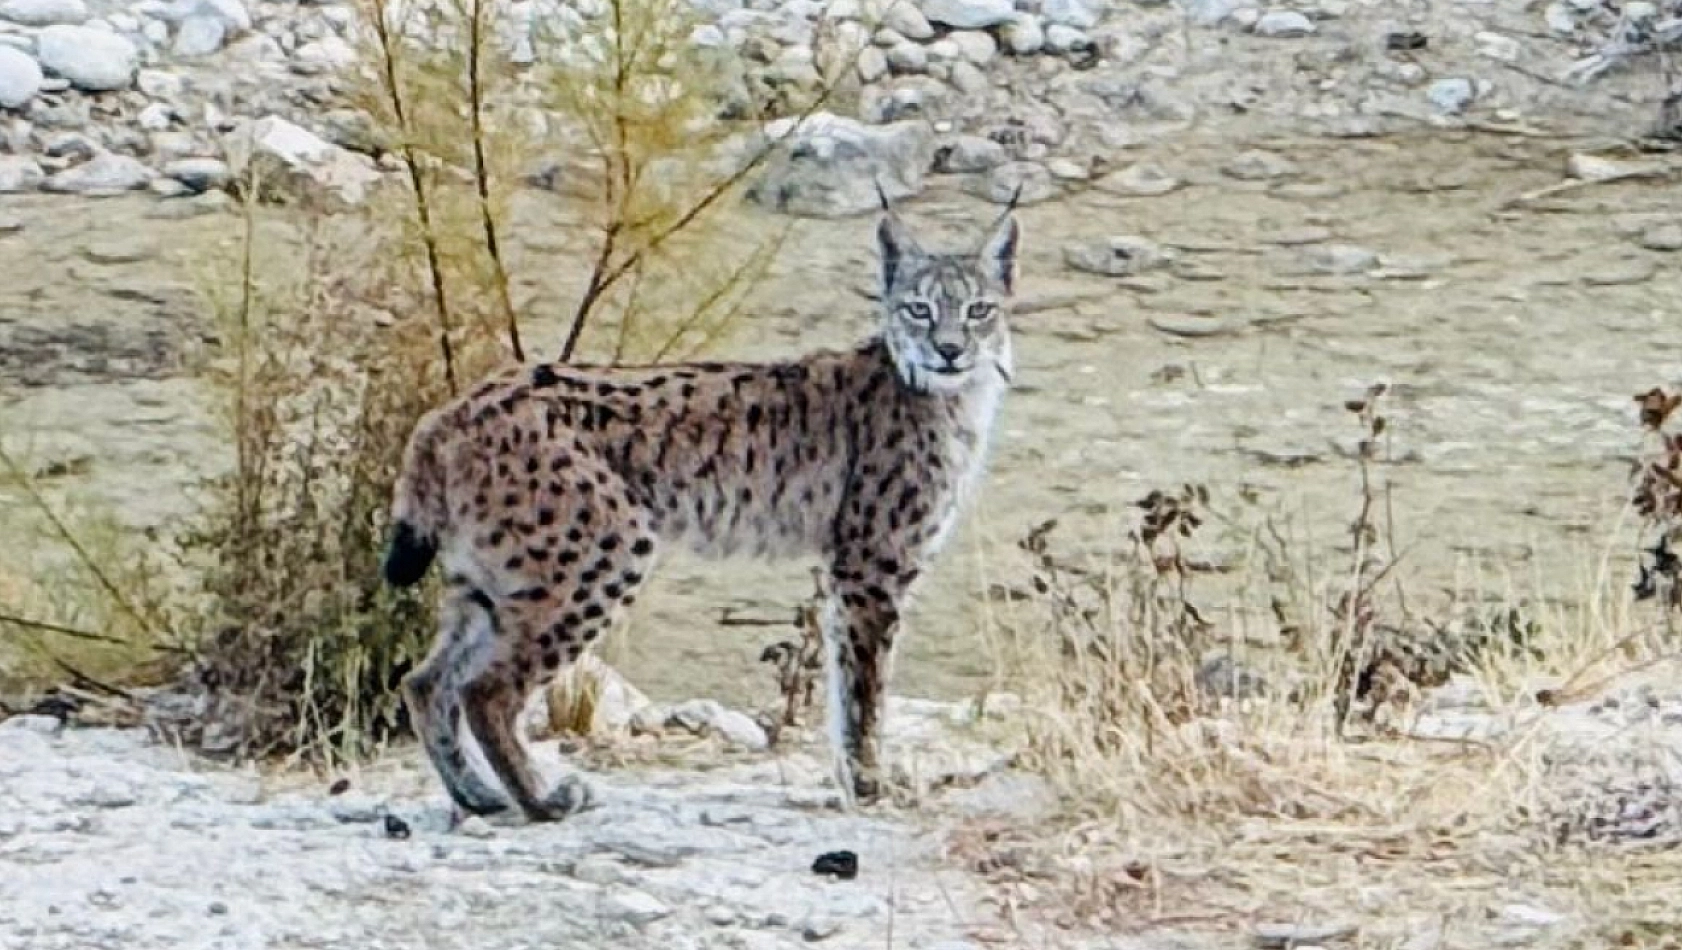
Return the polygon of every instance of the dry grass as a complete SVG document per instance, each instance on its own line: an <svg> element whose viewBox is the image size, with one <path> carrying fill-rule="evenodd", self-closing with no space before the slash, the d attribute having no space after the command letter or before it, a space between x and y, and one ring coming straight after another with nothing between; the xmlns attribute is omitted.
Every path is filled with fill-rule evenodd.
<svg viewBox="0 0 1682 950"><path fill-rule="evenodd" d="M1360 455L1361 489L1343 564L1329 569L1264 513L1213 514L1200 488L1151 495L1107 547L1076 557L1049 525L1023 541L1024 580L995 586L991 623L1004 685L1023 695L1026 713L1014 738L1064 802L1055 830L972 826L954 842L959 853L997 880L1006 918L1117 932L1203 931L1217 944L1270 922L1358 928L1336 940L1372 947L1486 946L1499 937L1560 946L1658 946L1682 933L1682 914L1668 897L1682 881L1682 789L1664 717L1682 715L1676 696L1641 692L1674 677L1676 649L1667 610L1635 603L1627 583L1636 577L1628 525L1614 527L1605 550L1584 550L1581 589L1519 598L1471 589L1432 602L1406 596L1406 569L1389 546L1381 452ZM1525 924L1526 907L1564 916L1546 927ZM1350 405L1376 444L1371 407ZM1667 536L1675 524L1647 524Z"/></svg>

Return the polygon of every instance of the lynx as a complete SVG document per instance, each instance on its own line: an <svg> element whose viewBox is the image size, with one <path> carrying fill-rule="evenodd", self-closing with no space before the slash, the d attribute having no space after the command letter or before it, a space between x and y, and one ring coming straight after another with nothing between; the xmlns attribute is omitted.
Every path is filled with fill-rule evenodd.
<svg viewBox="0 0 1682 950"><path fill-rule="evenodd" d="M404 681L405 701L418 734L449 795L465 813L491 814L514 804L532 821L559 819L582 804L583 785L569 779L550 791L540 788L516 732L516 717L529 693L576 659L638 595L663 545L680 545L705 556L820 557L832 592L825 623L829 734L843 797L869 802L882 794L879 734L892 654L908 594L947 539L983 468L995 415L1014 371L1006 310L1014 289L1020 228L1008 208L976 252L930 254L886 203L878 225L880 330L850 351L818 351L786 362L681 364L639 368L544 364L509 367L423 417L409 439L392 504L394 528L382 571L399 588L419 583L436 558L444 575L440 630L431 654ZM507 796L469 768L458 734L464 717Z"/></svg>

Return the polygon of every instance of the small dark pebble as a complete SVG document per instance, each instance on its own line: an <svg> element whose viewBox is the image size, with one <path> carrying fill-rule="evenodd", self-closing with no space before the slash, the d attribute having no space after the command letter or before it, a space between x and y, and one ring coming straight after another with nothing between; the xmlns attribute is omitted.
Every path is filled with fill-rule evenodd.
<svg viewBox="0 0 1682 950"><path fill-rule="evenodd" d="M329 796L338 796L349 790L351 784L349 778L340 778L329 787Z"/></svg>
<svg viewBox="0 0 1682 950"><path fill-rule="evenodd" d="M1386 49L1393 51L1410 51L1424 49L1428 44L1428 37L1418 32L1397 32L1387 34L1385 41Z"/></svg>
<svg viewBox="0 0 1682 950"><path fill-rule="evenodd" d="M812 865L813 874L832 876L842 880L851 880L857 877L858 869L858 858L855 852L844 850L821 854Z"/></svg>
<svg viewBox="0 0 1682 950"><path fill-rule="evenodd" d="M410 826L397 816L388 814L384 819L384 830L387 837L394 840L407 840L411 834Z"/></svg>

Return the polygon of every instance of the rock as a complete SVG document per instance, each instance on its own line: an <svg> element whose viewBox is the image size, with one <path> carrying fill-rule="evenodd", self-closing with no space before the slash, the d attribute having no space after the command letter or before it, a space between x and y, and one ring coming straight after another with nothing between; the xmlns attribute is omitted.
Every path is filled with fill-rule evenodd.
<svg viewBox="0 0 1682 950"><path fill-rule="evenodd" d="M140 92L153 99L174 99L185 93L186 83L183 78L175 74L156 69L140 69L137 74L135 85Z"/></svg>
<svg viewBox="0 0 1682 950"><path fill-rule="evenodd" d="M969 62L979 66L984 65L991 61L997 53L998 46L992 36L986 32L965 30L952 32L946 39L957 47L959 55Z"/></svg>
<svg viewBox="0 0 1682 950"><path fill-rule="evenodd" d="M3 0L0 4L0 19L27 26L42 27L55 25L80 24L88 19L90 13L84 0Z"/></svg>
<svg viewBox="0 0 1682 950"><path fill-rule="evenodd" d="M1518 61L1523 51L1519 41L1506 35L1484 31L1474 34L1473 39L1479 54L1502 62L1511 63Z"/></svg>
<svg viewBox="0 0 1682 950"><path fill-rule="evenodd" d="M987 29L1012 21L1015 17L1015 8L1011 0L925 0L921 11L931 23L939 23L957 29Z"/></svg>
<svg viewBox="0 0 1682 950"><path fill-rule="evenodd" d="M890 0L882 18L882 26L908 39L918 41L931 39L934 35L934 28L922 11L908 0Z"/></svg>
<svg viewBox="0 0 1682 950"><path fill-rule="evenodd" d="M1313 35L1317 31L1314 23L1302 13L1290 10L1274 10L1264 14L1254 23L1253 32L1259 36L1278 38L1289 38Z"/></svg>
<svg viewBox="0 0 1682 950"><path fill-rule="evenodd" d="M1041 13L1046 22L1071 27L1082 30L1088 30L1097 25L1101 16L1101 9L1096 0L1044 0L1041 6Z"/></svg>
<svg viewBox="0 0 1682 950"><path fill-rule="evenodd" d="M134 263L152 258L156 252L145 240L131 236L91 241L82 248L82 256L91 263L106 265Z"/></svg>
<svg viewBox="0 0 1682 950"><path fill-rule="evenodd" d="M164 176L182 184L192 193L200 193L225 186L232 177L226 162L212 158L186 158L172 161L164 165L161 170Z"/></svg>
<svg viewBox="0 0 1682 950"><path fill-rule="evenodd" d="M1247 4L1242 0L1184 0L1182 5L1186 18L1192 25L1204 27L1217 26L1230 17L1241 7Z"/></svg>
<svg viewBox="0 0 1682 950"><path fill-rule="evenodd" d="M24 714L9 717L0 721L0 731L24 733L50 737L59 735L65 729L65 722L56 716Z"/></svg>
<svg viewBox="0 0 1682 950"><path fill-rule="evenodd" d="M750 751L763 751L769 747L769 739L765 732L752 718L741 712L729 709L712 700L692 700L673 707L667 714L666 725L681 728L698 735L716 735L731 745Z"/></svg>
<svg viewBox="0 0 1682 950"><path fill-rule="evenodd" d="M1293 174L1296 169L1294 163L1274 152L1256 149L1251 149L1238 154L1222 166L1222 171L1231 178L1244 181L1258 181L1276 179Z"/></svg>
<svg viewBox="0 0 1682 950"><path fill-rule="evenodd" d="M1018 14L1017 18L999 28L1001 39L1012 53L1019 55L1035 54L1045 46L1044 32L1039 18L1031 14Z"/></svg>
<svg viewBox="0 0 1682 950"><path fill-rule="evenodd" d="M1005 148L996 141L976 135L961 135L940 145L933 155L933 167L935 171L945 173L969 173L987 171L1005 163L1008 159Z"/></svg>
<svg viewBox="0 0 1682 950"><path fill-rule="evenodd" d="M933 128L928 122L916 119L872 125L822 112L810 116L796 129L796 119L782 119L768 125L765 134L775 139L793 135L789 148L779 150L760 172L749 190L749 198L760 205L786 214L820 217L837 217L867 213L878 209L877 182L890 200L898 200L919 193L934 150Z"/></svg>
<svg viewBox="0 0 1682 950"><path fill-rule="evenodd" d="M1054 196L1057 190L1049 171L1040 163L1025 161L1012 161L996 167L983 179L973 184L969 191L995 204L1008 204L1015 195L1018 206L1025 206L1047 200Z"/></svg>
<svg viewBox="0 0 1682 950"><path fill-rule="evenodd" d="M1152 328L1172 336L1184 338L1204 338L1222 335L1233 330L1235 325L1231 319L1185 314L1152 314L1147 321Z"/></svg>
<svg viewBox="0 0 1682 950"><path fill-rule="evenodd" d="M642 926L668 916L672 912L669 907L649 894L636 890L624 890L615 893L606 900L604 908L604 914L615 920L629 923L635 926Z"/></svg>
<svg viewBox="0 0 1682 950"><path fill-rule="evenodd" d="M186 58L197 58L207 56L218 51L226 41L227 29L221 19L209 16L195 15L180 22L171 51L176 56Z"/></svg>
<svg viewBox="0 0 1682 950"><path fill-rule="evenodd" d="M43 190L60 193L71 193L89 196L107 196L146 187L156 174L151 169L134 158L109 152L102 152L89 160L52 175L42 185Z"/></svg>
<svg viewBox="0 0 1682 950"><path fill-rule="evenodd" d="M1662 252L1673 252L1682 250L1682 225L1674 224L1659 224L1645 230L1636 239L1636 243L1645 249Z"/></svg>
<svg viewBox="0 0 1682 950"><path fill-rule="evenodd" d="M1109 276L1128 276L1162 266L1167 261L1161 246L1145 238L1133 236L1116 236L1103 241L1073 244L1064 246L1063 255L1066 265L1075 270Z"/></svg>
<svg viewBox="0 0 1682 950"><path fill-rule="evenodd" d="M986 74L977 66L967 61L960 60L951 64L948 76L953 87L965 95L978 95L987 91L992 85Z"/></svg>
<svg viewBox="0 0 1682 950"><path fill-rule="evenodd" d="M1061 181L1087 181L1090 177L1090 170L1087 165L1073 159L1059 157L1047 160L1045 164L1054 178Z"/></svg>
<svg viewBox="0 0 1682 950"><path fill-rule="evenodd" d="M351 205L359 204L380 175L369 158L329 143L307 130L274 114L255 121L246 121L224 138L223 145L231 175L242 179L254 169L266 188L274 188L297 197L322 196Z"/></svg>
<svg viewBox="0 0 1682 950"><path fill-rule="evenodd" d="M885 55L888 65L897 73L921 73L927 70L928 62L928 53L924 47L915 43L905 42L890 48Z"/></svg>
<svg viewBox="0 0 1682 950"><path fill-rule="evenodd" d="M63 78L79 89L86 91L106 91L126 89L133 83L138 66L139 52L132 42L115 33L86 26L56 25L43 28L37 36L37 56L42 67L49 72Z"/></svg>
<svg viewBox="0 0 1682 950"><path fill-rule="evenodd" d="M20 218L9 215L0 215L0 236L10 235L20 233L25 229L25 222ZM2 726L11 720L0 720L0 726Z"/></svg>
<svg viewBox="0 0 1682 950"><path fill-rule="evenodd" d="M1504 905L1500 911L1499 918L1502 922L1529 928L1543 928L1556 926L1566 920L1566 915L1540 906L1517 903Z"/></svg>
<svg viewBox="0 0 1682 950"><path fill-rule="evenodd" d="M1369 249L1347 244L1328 243L1306 247L1303 256L1303 261L1309 270L1327 274L1347 275L1366 271L1377 263L1377 255Z"/></svg>
<svg viewBox="0 0 1682 950"><path fill-rule="evenodd" d="M34 191L39 187L44 178L44 174L38 163L33 159L26 156L4 155L0 153L0 194Z"/></svg>
<svg viewBox="0 0 1682 950"><path fill-rule="evenodd" d="M42 70L33 57L9 46L0 46L0 109L19 109L28 103L40 92L44 78Z"/></svg>
<svg viewBox="0 0 1682 950"><path fill-rule="evenodd" d="M1051 24L1045 28L1045 49L1054 53L1069 53L1087 49L1094 45L1086 33L1076 28L1059 24Z"/></svg>
<svg viewBox="0 0 1682 950"><path fill-rule="evenodd" d="M1462 77L1452 77L1439 80L1429 87L1427 94L1433 106L1439 113L1453 115L1461 113L1472 104L1476 97L1475 87L1470 80Z"/></svg>
<svg viewBox="0 0 1682 950"><path fill-rule="evenodd" d="M1288 950L1323 944L1348 938L1358 933L1358 928L1351 924L1340 923L1320 925L1304 925L1280 923L1264 923L1256 926L1253 935L1255 945L1263 950Z"/></svg>
<svg viewBox="0 0 1682 950"><path fill-rule="evenodd" d="M865 83L873 83L885 77L890 69L885 53L879 48L872 46L859 51L857 67L861 81Z"/></svg>
<svg viewBox="0 0 1682 950"><path fill-rule="evenodd" d="M1127 167L1103 177L1093 184L1102 190L1121 195L1151 197L1167 194L1179 188L1183 183L1155 164L1142 162Z"/></svg>
<svg viewBox="0 0 1682 950"><path fill-rule="evenodd" d="M792 85L800 89L812 89L821 84L822 78L816 66L814 54L811 48L804 46L790 46L783 49L776 59L764 72L765 77L772 82Z"/></svg>
<svg viewBox="0 0 1682 950"><path fill-rule="evenodd" d="M153 102L140 111L136 118L136 123L141 129L151 132L160 132L169 128L174 121L174 111L168 104Z"/></svg>

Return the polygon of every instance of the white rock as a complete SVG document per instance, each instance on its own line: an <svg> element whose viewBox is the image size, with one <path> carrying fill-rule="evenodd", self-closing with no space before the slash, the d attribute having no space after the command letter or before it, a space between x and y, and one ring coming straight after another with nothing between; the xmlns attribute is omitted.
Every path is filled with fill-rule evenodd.
<svg viewBox="0 0 1682 950"><path fill-rule="evenodd" d="M1430 86L1427 95L1438 112L1451 115L1460 113L1470 106L1476 97L1475 87L1471 81L1463 77L1451 77L1439 80Z"/></svg>
<svg viewBox="0 0 1682 950"><path fill-rule="evenodd" d="M960 60L951 63L948 78L954 88L966 95L976 95L984 92L990 88L990 81L979 67L968 61Z"/></svg>
<svg viewBox="0 0 1682 950"><path fill-rule="evenodd" d="M1576 18L1565 4L1557 2L1548 5L1544 11L1544 20L1551 33L1568 36L1574 34L1577 28Z"/></svg>
<svg viewBox="0 0 1682 950"><path fill-rule="evenodd" d="M807 46L789 46L782 51L766 71L767 77L775 81L788 83L804 89L816 87L821 83L822 79L815 64L813 51Z"/></svg>
<svg viewBox="0 0 1682 950"><path fill-rule="evenodd" d="M1037 162L1015 161L998 166L982 179L976 180L970 187L970 192L995 204L1007 204L1014 196L1021 207L1047 200L1055 196L1057 189L1048 170Z"/></svg>
<svg viewBox="0 0 1682 950"><path fill-rule="evenodd" d="M979 66L984 65L991 61L997 53L997 43L989 33L978 31L955 31L946 38L957 47L960 57Z"/></svg>
<svg viewBox="0 0 1682 950"><path fill-rule="evenodd" d="M1259 36L1278 38L1302 37L1314 34L1317 29L1312 21L1304 14L1291 10L1274 10L1263 14L1256 22L1252 30Z"/></svg>
<svg viewBox="0 0 1682 950"><path fill-rule="evenodd" d="M154 132L166 130L172 124L174 112L166 103L153 102L140 111L136 118L136 122L142 129Z"/></svg>
<svg viewBox="0 0 1682 950"><path fill-rule="evenodd" d="M89 12L85 0L3 0L0 4L0 20L6 20L28 26L41 27L60 24L80 24L89 18Z"/></svg>
<svg viewBox="0 0 1682 950"><path fill-rule="evenodd" d="M1000 28L1001 37L1012 53L1019 55L1035 54L1045 46L1044 32L1039 18L1031 14L1022 13Z"/></svg>
<svg viewBox="0 0 1682 950"><path fill-rule="evenodd" d="M79 194L93 196L112 195L145 187L156 176L152 170L134 158L109 152L102 152L89 160L52 175L41 185L44 191Z"/></svg>
<svg viewBox="0 0 1682 950"><path fill-rule="evenodd" d="M636 890L624 890L615 893L607 899L604 912L613 919L639 926L664 918L671 913L671 909L659 900L644 892Z"/></svg>
<svg viewBox="0 0 1682 950"><path fill-rule="evenodd" d="M176 56L186 58L200 58L217 52L224 44L227 34L227 27L221 19L210 16L195 15L182 20L177 29L171 51Z"/></svg>
<svg viewBox="0 0 1682 950"><path fill-rule="evenodd" d="M924 120L906 120L874 125L820 111L797 125L795 119L781 119L766 125L765 136L787 143L761 171L748 192L751 200L783 213L819 217L838 217L869 212L879 207L878 183L892 201L902 199L921 192L934 148L932 127Z"/></svg>
<svg viewBox="0 0 1682 950"><path fill-rule="evenodd" d="M946 37L930 43L923 47L927 52L931 61L937 61L941 62L953 60L959 58L961 54L961 50L957 43Z"/></svg>
<svg viewBox="0 0 1682 950"><path fill-rule="evenodd" d="M177 0L161 13L162 18L179 22L198 17L208 17L220 21L229 33L240 33L250 30L253 24L250 14L242 0Z"/></svg>
<svg viewBox="0 0 1682 950"><path fill-rule="evenodd" d="M1055 53L1065 53L1086 48L1092 44L1088 35L1079 29L1059 24L1051 24L1045 28L1045 49Z"/></svg>
<svg viewBox="0 0 1682 950"><path fill-rule="evenodd" d="M136 78L136 87L147 96L154 99L173 99L178 97L185 91L185 82L180 76L157 69L140 69Z"/></svg>
<svg viewBox="0 0 1682 950"><path fill-rule="evenodd" d="M37 36L37 57L42 67L47 71L63 78L79 89L87 91L105 91L126 89L132 84L138 66L139 52L130 40L111 32L86 26L56 25L43 28Z"/></svg>
<svg viewBox="0 0 1682 950"><path fill-rule="evenodd" d="M882 26L910 40L926 40L933 37L934 29L926 15L910 0L888 0L889 5L883 13Z"/></svg>
<svg viewBox="0 0 1682 950"><path fill-rule="evenodd" d="M933 164L936 171L948 173L967 173L987 171L1008 161L1007 151L999 142L978 135L960 135L948 142L943 143L937 148Z"/></svg>
<svg viewBox="0 0 1682 950"><path fill-rule="evenodd" d="M922 11L929 21L943 24L956 29L984 29L997 26L1010 21L1015 18L1015 8L1011 0L925 0Z"/></svg>
<svg viewBox="0 0 1682 950"><path fill-rule="evenodd" d="M1243 0L1183 0L1183 7L1187 20L1195 26L1210 27L1218 25L1233 15L1237 10L1251 5Z"/></svg>
<svg viewBox="0 0 1682 950"><path fill-rule="evenodd" d="M885 55L886 63L897 73L920 73L927 70L929 55L925 48L915 43L907 42L889 49Z"/></svg>
<svg viewBox="0 0 1682 950"><path fill-rule="evenodd" d="M1508 63L1517 62L1522 52L1522 47L1518 40L1502 34L1484 31L1476 33L1473 38L1479 54L1491 58Z"/></svg>
<svg viewBox="0 0 1682 950"><path fill-rule="evenodd" d="M1101 16L1101 8L1095 0L1043 0L1041 12L1047 22L1087 30L1097 25Z"/></svg>
<svg viewBox="0 0 1682 950"><path fill-rule="evenodd" d="M762 751L769 747L769 740L763 729L750 717L738 711L729 709L712 700L692 700L673 707L668 713L667 724L698 734L714 734L732 745L752 751Z"/></svg>
<svg viewBox="0 0 1682 950"><path fill-rule="evenodd" d="M860 51L857 66L861 81L868 83L875 82L887 75L889 68L886 55L880 48L872 46Z"/></svg>
<svg viewBox="0 0 1682 950"><path fill-rule="evenodd" d="M713 48L725 48L729 43L728 38L720 28L714 24L699 24L691 31L690 42L700 47Z"/></svg>
<svg viewBox="0 0 1682 950"><path fill-rule="evenodd" d="M44 178L42 170L35 160L26 156L8 155L0 154L0 194L34 191L39 187Z"/></svg>
<svg viewBox="0 0 1682 950"><path fill-rule="evenodd" d="M40 91L44 78L42 70L34 58L26 53L8 46L0 46L0 109L18 109L32 100Z"/></svg>
<svg viewBox="0 0 1682 950"><path fill-rule="evenodd" d="M1540 928L1555 926L1567 919L1565 915L1547 908L1533 905L1514 903L1501 907L1500 918L1503 922L1526 927Z"/></svg>
<svg viewBox="0 0 1682 950"><path fill-rule="evenodd" d="M329 194L348 204L359 204L380 175L368 157L330 144L313 133L278 116L270 115L258 120L244 122L224 139L224 149L232 174L242 178L254 161L262 177L272 184L278 182L300 192L314 191Z"/></svg>

